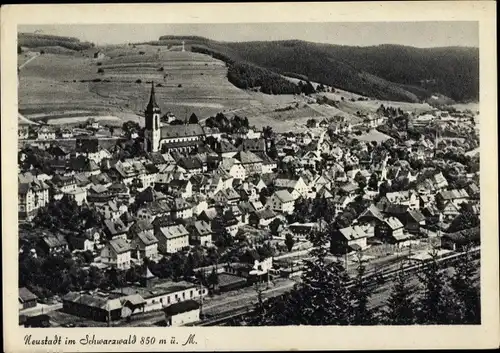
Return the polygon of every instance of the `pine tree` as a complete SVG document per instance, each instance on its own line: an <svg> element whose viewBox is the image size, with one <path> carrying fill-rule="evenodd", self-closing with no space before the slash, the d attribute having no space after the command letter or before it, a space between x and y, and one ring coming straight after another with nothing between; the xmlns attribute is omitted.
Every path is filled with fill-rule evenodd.
<svg viewBox="0 0 500 353"><path fill-rule="evenodd" d="M414 289L409 284L409 275L404 272L402 265L396 276L396 278L390 297L387 302L386 319L388 324L393 325L411 325L415 323L416 305L414 295Z"/></svg>
<svg viewBox="0 0 500 353"><path fill-rule="evenodd" d="M420 324L449 324L447 302L445 287L446 285L446 281L440 265L437 260L437 256L436 252L431 252L431 259L418 278L424 287L424 291L420 300L418 312L418 320Z"/></svg>
<svg viewBox="0 0 500 353"><path fill-rule="evenodd" d="M325 234L320 233L312 235L312 240L315 248L311 253L313 259L305 261L305 268L299 290L301 299L295 301L303 303L300 311L302 314L302 323L310 325L348 325L351 308L350 294L347 288L349 278L345 270L339 262L327 263L326 258L328 251L325 246L326 242Z"/></svg>
<svg viewBox="0 0 500 353"><path fill-rule="evenodd" d="M455 269L455 272L451 281L451 287L457 297L459 303L458 305L460 316L460 322L464 324L480 324L481 320L480 301L480 294L478 289L474 285L474 278L476 275L477 269L474 265L469 246L466 246L464 258L457 262Z"/></svg>
<svg viewBox="0 0 500 353"><path fill-rule="evenodd" d="M372 297L372 292L368 284L365 276L366 272L366 268L363 262L361 251L358 255L358 260L357 275L353 287L351 291L353 299L352 318L352 324L357 325L370 325L374 324L375 320L372 310L368 306L371 295Z"/></svg>

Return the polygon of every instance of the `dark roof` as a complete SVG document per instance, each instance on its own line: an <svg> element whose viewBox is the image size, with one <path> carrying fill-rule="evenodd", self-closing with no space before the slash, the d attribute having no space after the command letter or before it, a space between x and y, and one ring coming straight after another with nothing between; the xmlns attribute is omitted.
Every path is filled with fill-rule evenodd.
<svg viewBox="0 0 500 353"><path fill-rule="evenodd" d="M148 155L149 158L152 163L157 165L166 163L166 161L162 154L159 152L150 152Z"/></svg>
<svg viewBox="0 0 500 353"><path fill-rule="evenodd" d="M417 222L421 222L425 220L425 216L418 210L408 210L408 215L412 218Z"/></svg>
<svg viewBox="0 0 500 353"><path fill-rule="evenodd" d="M154 82L152 82L150 97L148 104L146 108L146 112L151 112L155 110L159 110L159 107L156 101L155 93L154 88Z"/></svg>
<svg viewBox="0 0 500 353"><path fill-rule="evenodd" d="M161 127L161 131L160 131L162 139L173 138L185 137L200 136L204 135L203 128L198 124L187 124L183 125L168 125Z"/></svg>
<svg viewBox="0 0 500 353"><path fill-rule="evenodd" d="M389 204L385 207L384 211L385 213L393 215L404 214L408 211L409 206L405 205L393 204Z"/></svg>
<svg viewBox="0 0 500 353"><path fill-rule="evenodd" d="M76 152L83 153L93 153L98 152L99 148L99 141L97 138L93 137L90 137L86 138L77 138L75 144L75 148Z"/></svg>
<svg viewBox="0 0 500 353"><path fill-rule="evenodd" d="M187 170L192 169L201 169L202 167L202 163L198 158L190 157L183 157L185 158L181 158L178 163L179 165Z"/></svg>
<svg viewBox="0 0 500 353"><path fill-rule="evenodd" d="M194 310L199 309L200 306L199 303L193 300L187 300L182 302L174 304L173 304L165 308L164 311L167 315L175 315L186 312Z"/></svg>
<svg viewBox="0 0 500 353"><path fill-rule="evenodd" d="M63 246L67 246L68 244L66 240L62 234L58 234L52 235L54 234L51 234L47 235L42 238L44 242L49 248L53 248Z"/></svg>
<svg viewBox="0 0 500 353"><path fill-rule="evenodd" d="M250 151L255 152L260 151L264 152L266 149L265 140L261 138L259 139L245 139L239 147L240 150L246 151Z"/></svg>

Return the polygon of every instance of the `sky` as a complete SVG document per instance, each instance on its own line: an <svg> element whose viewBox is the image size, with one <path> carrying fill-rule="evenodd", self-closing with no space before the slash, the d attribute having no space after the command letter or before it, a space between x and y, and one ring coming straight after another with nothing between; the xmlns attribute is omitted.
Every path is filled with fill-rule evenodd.
<svg viewBox="0 0 500 353"><path fill-rule="evenodd" d="M19 32L31 32L76 37L83 41L89 41L99 45L112 44L133 43L156 40L163 35L197 35L220 41L258 41L296 39L313 42L357 46L367 46L385 44L393 44L406 45L423 48L431 47L458 46L479 47L479 34L478 22L453 22L441 21L439 22L383 22L287 23L190 24L108 24L72 25L25 25L17 27Z"/></svg>

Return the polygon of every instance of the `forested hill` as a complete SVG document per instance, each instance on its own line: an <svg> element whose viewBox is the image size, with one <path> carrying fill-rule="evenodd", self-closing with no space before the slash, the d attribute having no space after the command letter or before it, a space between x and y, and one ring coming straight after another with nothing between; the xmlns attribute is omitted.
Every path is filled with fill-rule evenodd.
<svg viewBox="0 0 500 353"><path fill-rule="evenodd" d="M220 42L198 37L185 37L163 36L158 43L185 40L187 45L194 51L211 51L237 62L243 62L271 70L277 73L303 75L314 81L380 99L411 101L423 101L434 95L443 95L457 101L477 101L479 97L479 48L458 47L432 48L426 49L395 45L383 45L367 47L344 46L306 42L297 40L250 42Z"/></svg>
<svg viewBox="0 0 500 353"><path fill-rule="evenodd" d="M81 42L78 38L61 36L43 34L39 33L18 33L18 45L22 47L27 47L33 49L37 49L51 47L58 47L67 49L77 51L88 49L94 47L94 44L89 42Z"/></svg>

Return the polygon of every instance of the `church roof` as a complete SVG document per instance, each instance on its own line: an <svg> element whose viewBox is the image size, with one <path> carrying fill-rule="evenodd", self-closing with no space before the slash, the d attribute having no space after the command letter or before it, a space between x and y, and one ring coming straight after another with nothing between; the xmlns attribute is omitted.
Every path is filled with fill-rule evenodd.
<svg viewBox="0 0 500 353"><path fill-rule="evenodd" d="M183 125L166 125L161 128L161 139L175 138L186 137L199 136L204 135L203 128L198 124L187 124Z"/></svg>
<svg viewBox="0 0 500 353"><path fill-rule="evenodd" d="M150 97L148 104L146 108L146 111L152 111L156 109L159 109L159 107L156 101L155 93L154 88L154 82L152 82Z"/></svg>

